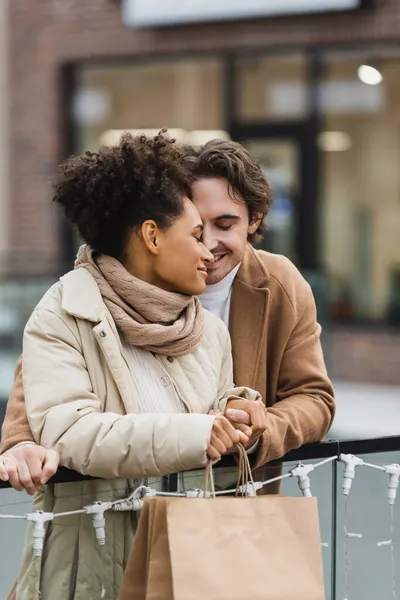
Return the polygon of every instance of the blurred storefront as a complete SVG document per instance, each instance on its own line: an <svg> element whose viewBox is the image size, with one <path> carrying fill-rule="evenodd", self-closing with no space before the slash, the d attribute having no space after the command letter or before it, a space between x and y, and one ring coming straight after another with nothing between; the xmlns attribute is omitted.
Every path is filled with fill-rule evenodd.
<svg viewBox="0 0 400 600"><path fill-rule="evenodd" d="M8 220L10 207L9 192L9 151L10 147L9 142L9 80L8 76L9 68L9 0L0 1L0 129L1 133L0 140L0 276L4 269L5 256L8 248L8 232L9 224Z"/></svg>
<svg viewBox="0 0 400 600"><path fill-rule="evenodd" d="M197 144L217 136L241 141L261 162L275 189L275 201L263 247L289 256L307 276L315 290L321 318L329 330L327 353L332 376L339 379L400 385L400 3L396 0L268 0L187 2L154 0L43 1L35 0L37 11L25 9L23 0L14 0L12 11L13 112L12 117L12 215L9 274L53 276L71 265L78 241L52 210L49 181L56 163L67 154L114 142L123 130L156 130L167 126L180 141Z"/></svg>

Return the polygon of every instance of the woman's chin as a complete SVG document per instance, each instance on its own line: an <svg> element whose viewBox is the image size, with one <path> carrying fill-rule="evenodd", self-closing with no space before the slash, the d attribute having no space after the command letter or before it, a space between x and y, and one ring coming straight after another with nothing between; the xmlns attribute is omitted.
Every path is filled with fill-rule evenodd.
<svg viewBox="0 0 400 600"><path fill-rule="evenodd" d="M187 286L187 288L182 292L185 294L193 296L196 296L200 295L205 291L206 287L206 283L204 279L201 280L203 281L197 282L191 286Z"/></svg>
<svg viewBox="0 0 400 600"><path fill-rule="evenodd" d="M203 282L197 286L196 291L193 291L192 295L198 296L202 294L206 289L206 284L207 283Z"/></svg>
<svg viewBox="0 0 400 600"><path fill-rule="evenodd" d="M186 280L184 285L179 285L175 284L175 285L170 284L170 290L179 293L190 296L197 296L202 294L205 290L207 286L206 283L206 277L202 274L189 282Z"/></svg>

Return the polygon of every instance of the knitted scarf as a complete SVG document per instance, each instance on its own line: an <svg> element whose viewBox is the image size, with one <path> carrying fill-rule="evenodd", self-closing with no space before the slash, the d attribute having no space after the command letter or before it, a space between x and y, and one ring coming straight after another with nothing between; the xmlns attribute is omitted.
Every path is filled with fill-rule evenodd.
<svg viewBox="0 0 400 600"><path fill-rule="evenodd" d="M119 261L110 256L97 253L88 245L83 245L79 250L74 268L85 268L94 278L99 288L104 302L109 310L124 341L128 344L139 346L151 352L176 357L191 353L198 347L202 339L204 327L204 315L202 307L197 297L167 291L132 276Z"/></svg>

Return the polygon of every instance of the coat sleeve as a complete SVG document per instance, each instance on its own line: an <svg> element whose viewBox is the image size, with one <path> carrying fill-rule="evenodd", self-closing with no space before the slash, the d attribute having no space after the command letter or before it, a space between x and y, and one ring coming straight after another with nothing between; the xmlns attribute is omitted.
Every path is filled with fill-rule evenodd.
<svg viewBox="0 0 400 600"><path fill-rule="evenodd" d="M103 478L155 476L206 466L207 461L206 451L210 440L214 417L202 414L133 414L122 415L110 412L102 412L101 402L94 392L78 337L73 327L58 315L44 308L35 309L25 329L23 343L23 382L28 419L36 442L48 448L53 446L60 454L61 464L84 474Z"/></svg>
<svg viewBox="0 0 400 600"><path fill-rule="evenodd" d="M34 440L27 416L24 397L22 379L22 356L17 361L13 387L7 405L6 413L2 428L0 452L3 453L19 443L25 441L30 441L34 442Z"/></svg>
<svg viewBox="0 0 400 600"><path fill-rule="evenodd" d="M217 398L212 408L224 411L226 407L227 402L232 399L258 400L262 398L258 392L250 388L242 386L238 387L235 386L233 380L233 367L231 342L229 333L225 325L221 322L220 333L219 337L222 342L223 349L219 383L219 389Z"/></svg>
<svg viewBox="0 0 400 600"><path fill-rule="evenodd" d="M300 279L298 295L302 299L298 316L282 358L279 375L276 403L268 409L267 429L261 440L255 467L258 467L272 460L279 459L292 449L297 448L306 443L321 441L328 431L334 418L335 408L333 387L327 373L320 341L321 328L317 321L315 301L310 286L299 274Z"/></svg>

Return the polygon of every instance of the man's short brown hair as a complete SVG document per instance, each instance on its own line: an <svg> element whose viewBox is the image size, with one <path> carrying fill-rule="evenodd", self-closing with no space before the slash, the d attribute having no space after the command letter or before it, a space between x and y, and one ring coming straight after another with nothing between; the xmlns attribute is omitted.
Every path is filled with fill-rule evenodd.
<svg viewBox="0 0 400 600"><path fill-rule="evenodd" d="M261 165L242 145L236 142L216 139L210 141L200 148L188 148L188 163L195 178L205 177L210 178L222 178L227 180L230 186L234 201L243 200L247 206L251 222L257 214L261 213L263 218L254 236L250 236L249 240L263 234L265 225L265 216L269 213L272 202L272 193L270 184L263 172Z"/></svg>

